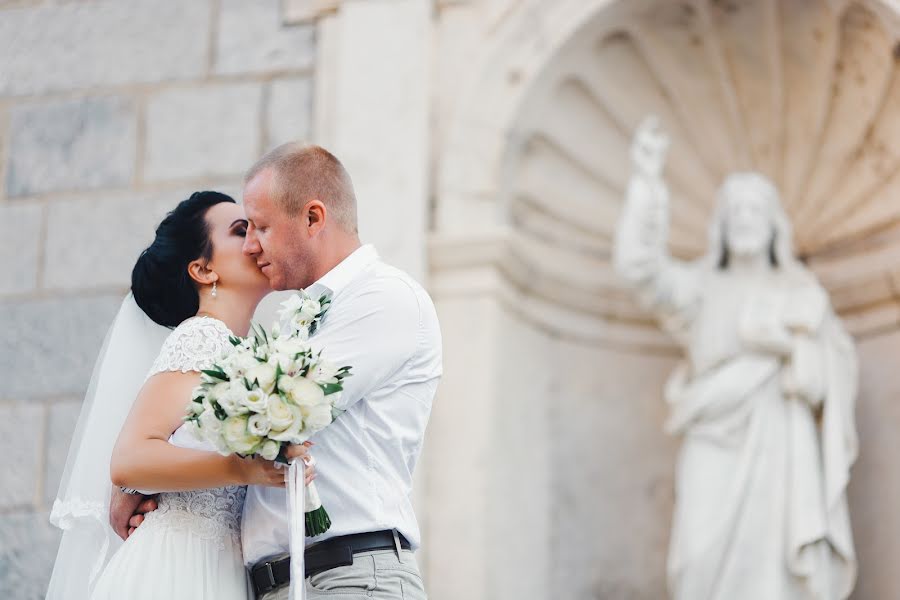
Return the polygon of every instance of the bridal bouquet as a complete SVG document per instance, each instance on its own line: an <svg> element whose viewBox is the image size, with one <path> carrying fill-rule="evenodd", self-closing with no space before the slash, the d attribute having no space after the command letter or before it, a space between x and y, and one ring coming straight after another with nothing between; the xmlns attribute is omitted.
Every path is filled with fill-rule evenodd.
<svg viewBox="0 0 900 600"><path fill-rule="evenodd" d="M210 368L202 371L201 384L194 390L185 421L192 423L198 436L213 443L222 455L237 454L244 457L259 455L266 459L287 463L283 451L287 444L301 444L331 423L337 414L334 404L340 396L343 379L350 374L350 366L338 368L311 349L308 339L316 330L331 301L326 296L315 300L303 290L282 303L279 315L283 327L276 323L270 331L254 324L250 335L245 338L230 337L233 348ZM313 482L305 488L305 529L308 537L326 532L332 523L322 505Z"/></svg>

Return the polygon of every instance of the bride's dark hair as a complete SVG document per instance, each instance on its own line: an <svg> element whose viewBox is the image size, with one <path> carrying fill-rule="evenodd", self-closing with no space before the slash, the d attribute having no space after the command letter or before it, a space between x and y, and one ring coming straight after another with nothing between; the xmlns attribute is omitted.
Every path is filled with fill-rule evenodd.
<svg viewBox="0 0 900 600"><path fill-rule="evenodd" d="M169 212L157 228L153 243L141 253L133 269L131 288L136 304L155 322L166 327L175 327L188 318L195 315L199 308L199 293L194 281L189 276L188 265L197 258L211 259L212 249L206 215L210 207L223 202L235 203L234 199L225 194L212 191L194 192L189 198L179 203L173 211Z"/></svg>

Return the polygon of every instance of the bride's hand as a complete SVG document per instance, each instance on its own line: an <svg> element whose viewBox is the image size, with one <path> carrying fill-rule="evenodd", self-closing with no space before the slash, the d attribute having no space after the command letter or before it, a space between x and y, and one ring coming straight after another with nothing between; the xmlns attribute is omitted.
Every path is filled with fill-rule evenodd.
<svg viewBox="0 0 900 600"><path fill-rule="evenodd" d="M294 445L290 445L285 448L285 456L288 460L301 459L305 465L305 481L307 485L313 481L316 477L315 460L309 452L309 448L314 445L312 442L305 442L302 444Z"/></svg>
<svg viewBox="0 0 900 600"><path fill-rule="evenodd" d="M263 459L262 457L256 456L249 458L242 458L237 455L231 455L236 462L236 467L238 475L238 483L249 485L258 485L270 487L285 487L285 470L273 461Z"/></svg>

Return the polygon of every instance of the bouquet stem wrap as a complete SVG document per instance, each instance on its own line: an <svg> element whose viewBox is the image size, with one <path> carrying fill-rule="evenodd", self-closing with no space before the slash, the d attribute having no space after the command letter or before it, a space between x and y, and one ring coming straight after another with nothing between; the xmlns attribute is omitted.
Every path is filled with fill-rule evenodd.
<svg viewBox="0 0 900 600"><path fill-rule="evenodd" d="M306 489L304 485L304 464L302 460L295 459L291 461L287 470L286 479L289 523L290 577L289 600L305 600L305 566L304 562L305 542L305 499Z"/></svg>

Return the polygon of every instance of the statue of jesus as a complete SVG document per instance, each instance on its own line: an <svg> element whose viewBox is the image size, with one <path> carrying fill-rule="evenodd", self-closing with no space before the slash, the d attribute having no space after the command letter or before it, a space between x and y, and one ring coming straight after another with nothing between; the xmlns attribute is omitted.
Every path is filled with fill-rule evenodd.
<svg viewBox="0 0 900 600"><path fill-rule="evenodd" d="M669 141L652 116L639 126L632 147L633 172L615 242L615 267L686 353L665 387L665 397L671 410L667 429L682 438L676 469L674 514L668 561L668 586L674 600L846 600L856 579L856 563L846 497L850 468L857 455L854 409L858 375L855 347L814 275L797 260L792 251L792 231L775 186L760 173L742 172L729 174L720 189L710 227L707 255L693 262L678 261L667 253L669 198L662 174Z"/></svg>

